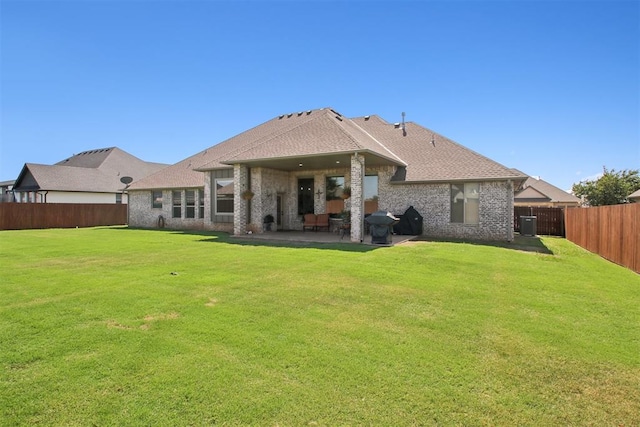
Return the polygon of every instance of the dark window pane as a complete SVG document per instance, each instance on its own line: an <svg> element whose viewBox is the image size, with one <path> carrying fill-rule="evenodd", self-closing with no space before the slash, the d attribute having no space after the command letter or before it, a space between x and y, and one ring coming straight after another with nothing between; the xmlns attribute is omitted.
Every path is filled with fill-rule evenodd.
<svg viewBox="0 0 640 427"><path fill-rule="evenodd" d="M451 187L451 223L464 223L464 184L452 184Z"/></svg>
<svg viewBox="0 0 640 427"><path fill-rule="evenodd" d="M182 214L182 195L181 191L173 191L172 194L172 207L173 205L172 213L172 217L175 218L181 218Z"/></svg>
<svg viewBox="0 0 640 427"><path fill-rule="evenodd" d="M204 190L200 189L199 191L198 189L199 207L199 218L204 218Z"/></svg>
<svg viewBox="0 0 640 427"><path fill-rule="evenodd" d="M224 179L218 179L215 181L216 195L216 202L215 206L216 214L233 214L234 210L234 188L233 179L229 178Z"/></svg>
<svg viewBox="0 0 640 427"><path fill-rule="evenodd" d="M162 208L163 199L162 192L161 190L155 190L153 191L152 192L152 208Z"/></svg>
<svg viewBox="0 0 640 427"><path fill-rule="evenodd" d="M314 198L313 200L314 192L314 182L313 178L308 178L304 179L298 179L298 214L303 215L307 213L314 213Z"/></svg>
<svg viewBox="0 0 640 427"><path fill-rule="evenodd" d="M186 197L186 206L185 217L188 218L195 218L195 191L193 190L187 190L185 195Z"/></svg>

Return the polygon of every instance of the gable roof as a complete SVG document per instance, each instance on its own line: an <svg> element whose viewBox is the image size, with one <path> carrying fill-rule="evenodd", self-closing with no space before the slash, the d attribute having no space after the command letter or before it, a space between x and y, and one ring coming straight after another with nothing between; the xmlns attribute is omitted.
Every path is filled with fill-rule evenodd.
<svg viewBox="0 0 640 427"><path fill-rule="evenodd" d="M251 166L262 166L284 170L298 170L301 165L308 169L326 168L337 163L348 165L351 154L357 152L365 157L365 164L369 166L384 165L398 166L399 173L394 177L394 182L425 182L461 180L487 180L510 179L522 181L527 177L520 172L510 169L451 140L419 125L409 122L404 127L386 122L377 116L370 116L348 119L329 107L276 116L264 123L239 134L130 185L131 190L188 187L202 187L204 178L200 172L218 169L228 169L234 164L245 164Z"/></svg>
<svg viewBox="0 0 640 427"><path fill-rule="evenodd" d="M640 201L640 189L639 189L628 196L628 199L635 201Z"/></svg>
<svg viewBox="0 0 640 427"><path fill-rule="evenodd" d="M119 180L123 177L128 176L136 180L167 166L163 164L146 162L116 147L112 147L82 152L53 165L46 165L31 163L25 164L13 188L17 191L65 191L110 193L122 191L125 185Z"/></svg>
<svg viewBox="0 0 640 427"><path fill-rule="evenodd" d="M545 202L568 203L574 203L578 204L581 200L579 198L541 179L533 177L529 177L523 184L523 189L516 193L515 197L515 201L536 201Z"/></svg>
<svg viewBox="0 0 640 427"><path fill-rule="evenodd" d="M271 159L279 159L321 156L329 154L337 154L359 152L367 152L396 164L402 165L406 164L392 152L351 120L345 118L331 108L279 116L254 129L252 133L246 132L235 137L228 141L237 144L241 147L219 163L228 164L240 163ZM203 170L215 166L215 163L202 166Z"/></svg>

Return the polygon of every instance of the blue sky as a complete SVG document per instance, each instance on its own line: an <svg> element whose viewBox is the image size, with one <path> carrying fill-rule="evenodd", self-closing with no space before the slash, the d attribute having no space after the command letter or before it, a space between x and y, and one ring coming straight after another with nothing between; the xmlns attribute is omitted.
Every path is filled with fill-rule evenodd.
<svg viewBox="0 0 640 427"><path fill-rule="evenodd" d="M503 164L536 175L563 189L607 169L640 169L640 1L264 1L78 0L74 1L0 0L0 180L16 179L24 163L52 164L84 150L116 146L146 161L174 163L278 115L329 106L349 117L376 114L390 122L400 121L403 110L407 119L429 128Z"/></svg>

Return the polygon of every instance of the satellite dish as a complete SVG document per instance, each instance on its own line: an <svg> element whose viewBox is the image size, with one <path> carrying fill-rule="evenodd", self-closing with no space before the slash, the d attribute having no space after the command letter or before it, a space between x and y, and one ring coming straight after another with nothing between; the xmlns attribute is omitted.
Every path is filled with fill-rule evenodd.
<svg viewBox="0 0 640 427"><path fill-rule="evenodd" d="M122 184L129 185L133 180L133 178L128 176L123 176L120 180Z"/></svg>

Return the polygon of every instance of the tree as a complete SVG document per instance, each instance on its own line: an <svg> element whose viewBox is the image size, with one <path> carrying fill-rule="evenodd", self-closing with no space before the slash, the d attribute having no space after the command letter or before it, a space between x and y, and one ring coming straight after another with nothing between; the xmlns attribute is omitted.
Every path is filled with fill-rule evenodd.
<svg viewBox="0 0 640 427"><path fill-rule="evenodd" d="M638 170L624 170L617 172L614 170L608 170L603 166L603 175L599 178L595 180L587 180L573 185L572 190L577 197L584 197L588 206L595 206L621 204L629 202L627 198L629 195L640 188L640 178Z"/></svg>

